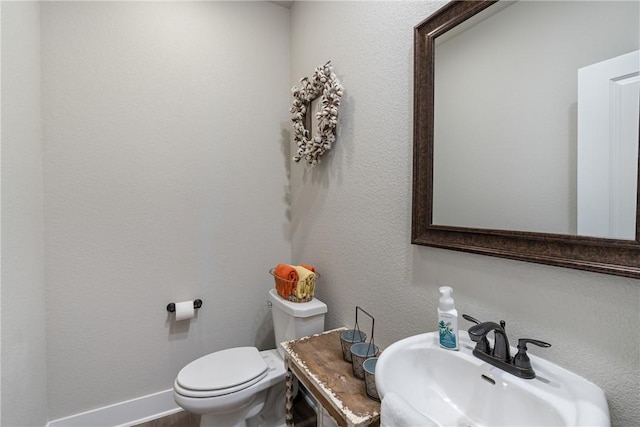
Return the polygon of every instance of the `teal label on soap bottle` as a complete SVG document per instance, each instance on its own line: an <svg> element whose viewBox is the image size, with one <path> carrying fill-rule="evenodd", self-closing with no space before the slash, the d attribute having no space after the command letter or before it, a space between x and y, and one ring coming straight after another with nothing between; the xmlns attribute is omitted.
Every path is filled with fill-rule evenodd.
<svg viewBox="0 0 640 427"><path fill-rule="evenodd" d="M451 326L451 322L444 322L442 319L439 323L439 337L440 345L446 348L453 349L457 348L456 341L456 337L453 330Z"/></svg>

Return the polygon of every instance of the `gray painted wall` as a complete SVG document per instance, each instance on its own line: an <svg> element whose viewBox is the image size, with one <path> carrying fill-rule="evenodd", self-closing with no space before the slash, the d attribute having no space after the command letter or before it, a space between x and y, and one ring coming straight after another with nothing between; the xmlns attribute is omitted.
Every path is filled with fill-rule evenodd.
<svg viewBox="0 0 640 427"><path fill-rule="evenodd" d="M47 420L45 300L43 225L43 184L41 136L40 51L39 5L33 2L2 2L2 156L1 173L2 209L1 228L2 275L1 336L2 374L1 389L2 415L0 422L2 426L44 425Z"/></svg>
<svg viewBox="0 0 640 427"><path fill-rule="evenodd" d="M443 4L435 2L296 2L292 7L292 86L302 77L311 75L315 67L330 58L345 90L339 121L338 139L329 157L315 171L293 164L291 181L293 197L292 244L293 261L314 263L322 275L316 295L329 306L327 327L353 325L355 305L360 305L376 317L376 343L384 347L401 338L436 329L438 286L452 285L458 310L484 320L506 319L510 338L533 337L551 342L554 347L532 351L597 383L607 394L614 426L636 425L640 415L640 281L445 250L410 245L412 135L413 27ZM461 329L469 326L466 321L460 320Z"/></svg>
<svg viewBox="0 0 640 427"><path fill-rule="evenodd" d="M289 92L289 10L267 2L47 2L6 6L3 16L3 323L3 425L42 425L50 420L170 388L180 367L211 351L238 345L272 346L273 342L266 294L272 283L267 269L290 258L286 192L288 180L288 139L281 129L288 124ZM165 309L168 302L202 298L205 304L191 323L172 323ZM40 110L44 133L40 139Z"/></svg>
<svg viewBox="0 0 640 427"><path fill-rule="evenodd" d="M283 152L282 125L288 120L289 44L289 10L267 2L43 2L41 18L42 34L46 273L48 301L47 331L49 415L52 419L170 388L179 369L199 356L231 346L261 344L269 321L266 294L272 283L267 269L290 257L286 215L287 157ZM205 301L195 320L176 324L167 317L166 303L196 299Z"/></svg>

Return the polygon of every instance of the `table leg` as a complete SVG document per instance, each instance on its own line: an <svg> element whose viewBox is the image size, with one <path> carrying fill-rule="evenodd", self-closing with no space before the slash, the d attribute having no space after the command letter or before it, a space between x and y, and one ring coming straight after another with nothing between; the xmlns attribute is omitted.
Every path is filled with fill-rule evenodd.
<svg viewBox="0 0 640 427"><path fill-rule="evenodd" d="M285 410L286 426L294 426L293 417L293 375L290 369L289 362L288 358L285 358L286 379L285 382L286 389L285 400Z"/></svg>

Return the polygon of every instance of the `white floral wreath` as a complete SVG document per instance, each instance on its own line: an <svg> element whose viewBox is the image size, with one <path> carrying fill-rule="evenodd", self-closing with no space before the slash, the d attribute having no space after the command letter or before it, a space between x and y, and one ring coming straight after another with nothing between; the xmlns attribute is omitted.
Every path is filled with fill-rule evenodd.
<svg viewBox="0 0 640 427"><path fill-rule="evenodd" d="M294 98L291 109L294 132L294 140L297 145L297 155L292 158L297 163L302 159L312 166L319 164L321 156L331 148L336 139L335 135L337 123L338 107L344 90L337 77L332 71L331 60L325 64L317 67L311 79L305 77L301 79L301 88L293 87L292 94ZM314 137L305 126L305 118L312 101L320 95L322 108L315 114L317 121L317 133Z"/></svg>

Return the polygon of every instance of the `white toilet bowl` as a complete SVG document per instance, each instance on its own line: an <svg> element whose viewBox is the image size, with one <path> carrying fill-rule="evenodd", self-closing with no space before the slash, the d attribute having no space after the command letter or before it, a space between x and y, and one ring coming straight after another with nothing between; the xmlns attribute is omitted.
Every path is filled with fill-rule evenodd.
<svg viewBox="0 0 640 427"><path fill-rule="evenodd" d="M285 376L284 361L275 349L260 352L254 347L239 347L224 350L204 356L190 363L181 370L174 383L174 398L177 404L187 411L201 415L201 426L232 427L244 427L254 417L263 418L249 423L249 424L270 426L284 425L284 382ZM283 411L271 411L267 414L262 414L265 403L269 398L275 407L281 406ZM274 403L273 399L282 400Z"/></svg>
<svg viewBox="0 0 640 427"><path fill-rule="evenodd" d="M174 384L174 399L177 404L189 412L201 414L200 426L227 427L283 427L285 423L285 372L282 347L276 349L259 352L256 347L239 347L218 351L204 356L190 363L179 372ZM306 303L296 303L282 299L274 289L270 289L268 297L272 305L272 314L276 344L324 331L324 318L327 308L325 304L315 298Z"/></svg>

